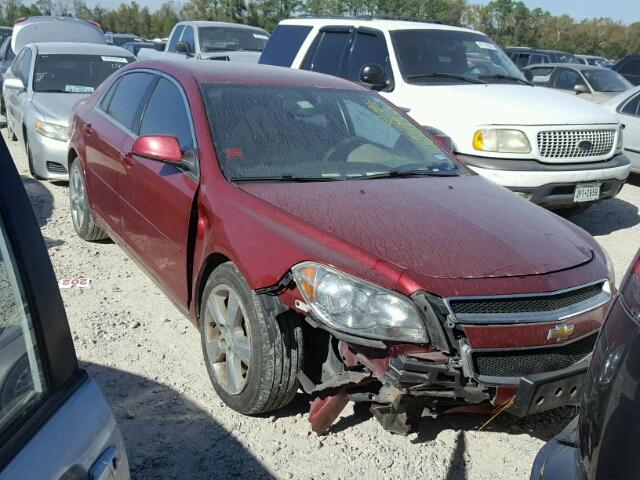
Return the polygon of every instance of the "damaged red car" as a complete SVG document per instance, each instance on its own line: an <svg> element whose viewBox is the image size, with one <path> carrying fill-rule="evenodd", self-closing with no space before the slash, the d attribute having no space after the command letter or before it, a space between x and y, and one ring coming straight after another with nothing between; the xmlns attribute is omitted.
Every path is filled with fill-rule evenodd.
<svg viewBox="0 0 640 480"><path fill-rule="evenodd" d="M73 227L86 241L110 237L122 245L201 331L202 347L211 381L221 400L241 414L258 414L286 406L301 388L315 396L309 418L316 433L326 431L349 400L367 403L386 429L405 434L416 419L452 410L505 407L520 416L578 402L590 355L612 295L613 274L606 254L585 231L467 170L422 127L380 96L342 79L276 67L200 62L140 61L123 68L75 108L69 153L70 189Z"/></svg>

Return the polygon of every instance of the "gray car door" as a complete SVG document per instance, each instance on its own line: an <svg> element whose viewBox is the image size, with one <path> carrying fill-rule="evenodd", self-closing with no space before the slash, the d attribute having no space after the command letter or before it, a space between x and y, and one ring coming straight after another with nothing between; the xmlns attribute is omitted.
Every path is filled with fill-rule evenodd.
<svg viewBox="0 0 640 480"><path fill-rule="evenodd" d="M0 479L67 479L124 480L129 478L128 465L122 439L112 414L98 387L78 365L62 300L42 236L20 179L4 141L0 139Z"/></svg>

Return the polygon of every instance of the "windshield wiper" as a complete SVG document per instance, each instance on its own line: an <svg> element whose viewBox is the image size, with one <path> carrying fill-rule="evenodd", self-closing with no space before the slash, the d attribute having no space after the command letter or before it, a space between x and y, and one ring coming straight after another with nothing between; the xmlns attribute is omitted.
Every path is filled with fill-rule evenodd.
<svg viewBox="0 0 640 480"><path fill-rule="evenodd" d="M69 92L65 90L59 89L38 89L40 90L35 90L36 93L75 93L73 92Z"/></svg>
<svg viewBox="0 0 640 480"><path fill-rule="evenodd" d="M527 85L533 85L532 83L524 79L514 76L507 75L501 74L492 74L488 75L479 75L480 78L493 79L499 79L510 80L520 82Z"/></svg>
<svg viewBox="0 0 640 480"><path fill-rule="evenodd" d="M459 169L451 170L443 170L443 171L428 169L416 169L410 170L396 169L391 171L372 174L367 175L367 174L355 177L349 177L349 180L364 180L369 179L400 178L424 176L433 177L448 177L459 176Z"/></svg>
<svg viewBox="0 0 640 480"><path fill-rule="evenodd" d="M277 176L251 176L229 177L229 180L233 182L298 182L302 183L307 182L324 182L339 181L343 178L335 177L306 177L296 176L288 174Z"/></svg>
<svg viewBox="0 0 640 480"><path fill-rule="evenodd" d="M471 83L478 84L486 84L486 82L477 78L470 77L463 75L453 74L438 72L434 72L426 74L416 74L407 76L407 79L437 78L446 78L455 79Z"/></svg>

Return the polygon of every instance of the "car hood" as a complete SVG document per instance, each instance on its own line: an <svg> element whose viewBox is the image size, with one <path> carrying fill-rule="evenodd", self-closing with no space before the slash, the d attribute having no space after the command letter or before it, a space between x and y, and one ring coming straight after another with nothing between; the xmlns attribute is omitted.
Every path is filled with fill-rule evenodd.
<svg viewBox="0 0 640 480"><path fill-rule="evenodd" d="M392 98L399 106L410 108L409 114L419 122L423 122L433 120L433 112L450 112L439 116L450 120L452 128L460 123L476 125L560 125L605 124L617 123L616 117L605 111L599 106L587 101L550 88L534 86L502 84L478 85L428 85L424 86L408 85L402 89L398 89L398 95ZM460 108L459 116L454 110Z"/></svg>
<svg viewBox="0 0 640 480"><path fill-rule="evenodd" d="M223 51L207 52L202 54L202 59L219 60L236 62L245 63L258 63L261 53L262 52L246 51L235 51L231 50L229 51Z"/></svg>
<svg viewBox="0 0 640 480"><path fill-rule="evenodd" d="M35 93L32 102L36 109L44 116L46 121L62 125L68 126L70 122L72 111L76 103L88 97L88 94L62 93Z"/></svg>
<svg viewBox="0 0 640 480"><path fill-rule="evenodd" d="M589 243L565 220L478 176L466 175L461 177L396 179L312 183L238 184L241 189L290 214L392 263L421 275L439 278L462 278L505 277L543 274L566 269L588 262L593 258L593 251Z"/></svg>

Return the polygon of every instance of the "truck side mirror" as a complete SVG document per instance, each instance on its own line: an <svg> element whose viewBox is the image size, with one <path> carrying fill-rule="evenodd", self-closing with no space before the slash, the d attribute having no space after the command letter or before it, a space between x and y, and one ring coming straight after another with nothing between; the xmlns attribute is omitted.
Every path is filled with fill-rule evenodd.
<svg viewBox="0 0 640 480"><path fill-rule="evenodd" d="M384 69L381 65L377 64L367 64L362 67L359 73L360 81L376 89L381 89L387 87L387 79L386 74Z"/></svg>
<svg viewBox="0 0 640 480"><path fill-rule="evenodd" d="M176 53L182 53L180 54L190 55L191 53L189 44L188 44L184 42L177 42L176 45Z"/></svg>

